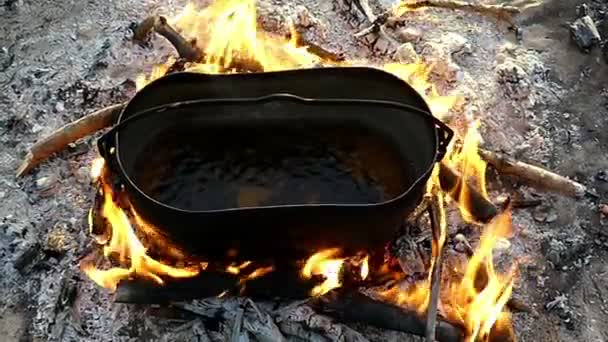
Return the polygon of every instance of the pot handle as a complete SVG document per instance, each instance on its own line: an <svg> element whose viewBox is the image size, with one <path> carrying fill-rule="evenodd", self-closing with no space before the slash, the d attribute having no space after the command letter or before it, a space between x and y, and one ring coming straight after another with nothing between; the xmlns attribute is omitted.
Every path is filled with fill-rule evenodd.
<svg viewBox="0 0 608 342"><path fill-rule="evenodd" d="M437 129L438 134L437 159L436 161L439 162L445 155L447 151L447 148L452 139L454 135L454 131L448 126L440 120L431 115L435 126Z"/></svg>
<svg viewBox="0 0 608 342"><path fill-rule="evenodd" d="M113 126L112 128L99 138L97 142L99 152L105 160L113 153L113 149L115 145L115 133L126 125L152 113L160 113L175 108L203 103L238 102L263 102L275 99L289 99L297 101L320 104L325 103L372 103L380 105L391 106L409 110L429 116L438 132L437 160L441 160L447 151L447 147L455 133L445 124L431 114L409 105L390 101L362 99L336 99L332 98L326 99L319 99L303 98L292 94L279 93L255 98L220 98L195 100L179 102L148 109L137 113Z"/></svg>

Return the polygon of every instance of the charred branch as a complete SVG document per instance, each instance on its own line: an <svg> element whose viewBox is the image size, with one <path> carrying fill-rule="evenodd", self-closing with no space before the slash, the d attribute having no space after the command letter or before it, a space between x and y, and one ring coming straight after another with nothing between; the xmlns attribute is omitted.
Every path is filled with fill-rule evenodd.
<svg viewBox="0 0 608 342"><path fill-rule="evenodd" d="M445 163L440 163L439 179L440 185L443 191L449 193L455 201L462 205L461 201L468 200L467 207L472 215L478 222L487 223L493 219L498 214L498 210L494 204L488 200L478 191L461 177L458 172ZM460 198L461 191L463 186L467 187L468 199L464 199Z"/></svg>
<svg viewBox="0 0 608 342"><path fill-rule="evenodd" d="M169 280L163 285L158 285L145 280L131 280L123 281L118 284L114 301L123 303L158 304L204 298L215 297L222 295L242 295L257 299L298 299L307 298L314 286L319 284L320 279L302 279L296 270L280 270L273 271L259 278L251 279L246 279L247 275L236 275L221 271L205 270L195 277Z"/></svg>
<svg viewBox="0 0 608 342"><path fill-rule="evenodd" d="M405 310L395 305L379 301L358 292L350 292L333 291L310 303L317 312L325 314L336 319L348 322L358 322L368 324L379 328L404 332L420 336L425 336L426 323L424 318L419 317L416 312ZM436 340L440 342L457 342L462 340L462 332L460 328L441 319L437 321L436 332Z"/></svg>
<svg viewBox="0 0 608 342"><path fill-rule="evenodd" d="M123 303L146 304L161 304L176 301L188 300L198 298L216 297L228 290L233 290L238 280L237 276L227 273L211 272L203 271L197 277L168 281L163 285L158 285L145 280L132 280L122 281L118 284L114 299L116 302Z"/></svg>
<svg viewBox="0 0 608 342"><path fill-rule="evenodd" d="M16 173L16 177L21 177L42 162L54 154L62 151L70 144L97 131L110 126L115 120L124 107L125 103L121 103L110 106L89 114L79 119L60 128L48 136L37 142L31 147Z"/></svg>
<svg viewBox="0 0 608 342"><path fill-rule="evenodd" d="M482 149L479 149L480 156L501 174L510 175L521 179L525 181L531 186L537 188L571 197L578 198L585 196L597 197L598 196L582 184L568 178L534 165L528 164L517 160L505 154Z"/></svg>

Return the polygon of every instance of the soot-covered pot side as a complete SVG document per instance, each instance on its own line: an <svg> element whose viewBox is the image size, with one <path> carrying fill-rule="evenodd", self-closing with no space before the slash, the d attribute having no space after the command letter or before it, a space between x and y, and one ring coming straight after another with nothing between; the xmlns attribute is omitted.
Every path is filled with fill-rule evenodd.
<svg viewBox="0 0 608 342"><path fill-rule="evenodd" d="M179 101L251 95L289 93L300 96L315 95L317 100L345 95L345 88L352 88L350 99L354 99L356 103L334 103L319 101L294 101L300 108L300 115L317 114L314 120L322 120L331 111L335 120L354 120L379 127L399 145L404 155L415 156L406 162L414 165L415 181L394 200L374 205L344 205L340 204L281 206L190 212L170 207L153 200L138 188L129 175L133 170L124 169L133 148L154 129L161 129L177 117L184 117L167 113L151 116L137 124L130 124L107 134L106 146L99 149L107 151L109 145L115 146L115 155L105 157L115 158L115 170L127 187L131 200L140 215L163 230L175 241L191 252L207 257L222 257L230 249L236 249L245 259L305 257L312 251L327 247L343 247L347 252L376 249L389 241L406 214L414 208L420 199L434 163L441 158L452 132L429 115L427 106L421 98L410 86L393 76L375 69L361 68L332 68L323 72L316 69L248 75L225 75L175 74L156 81L137 94L121 115L120 123L135 115L135 109L141 112L149 100L150 107L161 105L159 97L166 101ZM190 117L210 117L199 113L218 111L211 102L202 101L188 105ZM357 99L365 98L366 93L371 93L382 102L362 101L356 104ZM272 115L272 110L260 110L256 118ZM285 103L285 99L266 99L266 104ZM374 91L368 92L363 87L370 84L375 86ZM246 105L264 108L263 104L250 102ZM391 101L400 98L394 105L386 101L387 97ZM407 104L416 108L399 107L399 104ZM285 122L289 123L289 115L282 115ZM222 106L230 106L229 101Z"/></svg>

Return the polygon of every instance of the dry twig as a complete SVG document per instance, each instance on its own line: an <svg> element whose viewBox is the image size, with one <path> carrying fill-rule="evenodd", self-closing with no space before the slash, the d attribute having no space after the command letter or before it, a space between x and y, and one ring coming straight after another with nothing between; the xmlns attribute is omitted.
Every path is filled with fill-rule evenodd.
<svg viewBox="0 0 608 342"><path fill-rule="evenodd" d="M24 160L16 172L16 177L21 177L50 156L65 149L70 144L101 129L110 126L126 104L122 103L110 106L89 114L79 119L60 128L48 136L37 142L31 147Z"/></svg>
<svg viewBox="0 0 608 342"><path fill-rule="evenodd" d="M505 154L482 149L479 149L479 153L482 158L496 169L500 174L511 175L527 181L532 186L568 196L578 198L588 195L588 196L597 197L597 194L594 193L585 186L568 178L539 167L519 161Z"/></svg>
<svg viewBox="0 0 608 342"><path fill-rule="evenodd" d="M431 197L429 212L432 234L432 251L434 259L431 272L430 299L427 307L426 338L428 342L434 342L436 337L437 311L439 301L441 277L441 270L443 262L443 250L447 233L445 229L443 214L443 199L435 193ZM439 189L434 190L439 192Z"/></svg>

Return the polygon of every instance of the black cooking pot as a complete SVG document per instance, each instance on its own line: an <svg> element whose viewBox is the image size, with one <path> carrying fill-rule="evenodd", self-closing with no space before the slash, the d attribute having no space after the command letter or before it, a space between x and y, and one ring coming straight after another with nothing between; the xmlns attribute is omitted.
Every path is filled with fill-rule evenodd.
<svg viewBox="0 0 608 342"><path fill-rule="evenodd" d="M297 70L249 74L211 75L195 73L175 73L156 80L137 93L124 109L116 125L99 140L99 149L114 173L125 186L133 206L142 217L159 228L172 240L190 252L208 258L222 258L231 250L237 250L240 258L250 260L263 258L286 259L305 257L322 248L341 247L347 253L380 248L389 241L406 215L419 203L434 164L442 158L453 133L450 129L432 116L426 102L410 85L389 73L373 68L349 67ZM280 203L239 205L230 201L238 196L229 181L205 185L215 189L207 207L187 201L174 201L172 196L189 193L199 186L198 178L184 175L197 171L200 165L180 166L181 161L188 159L202 149L217 162L222 158L240 160L261 149L299 151L297 144L316 139L365 149L369 142L376 147L365 153L356 166L376 174L384 195L378 195L376 187L362 187L353 197L345 189L341 172L330 168L338 181L291 186L280 180L270 184L286 190ZM316 187L321 195L339 199L334 201L284 202L292 193ZM210 173L227 173L220 166L208 168ZM269 169L276 170L277 165L266 165Z"/></svg>

